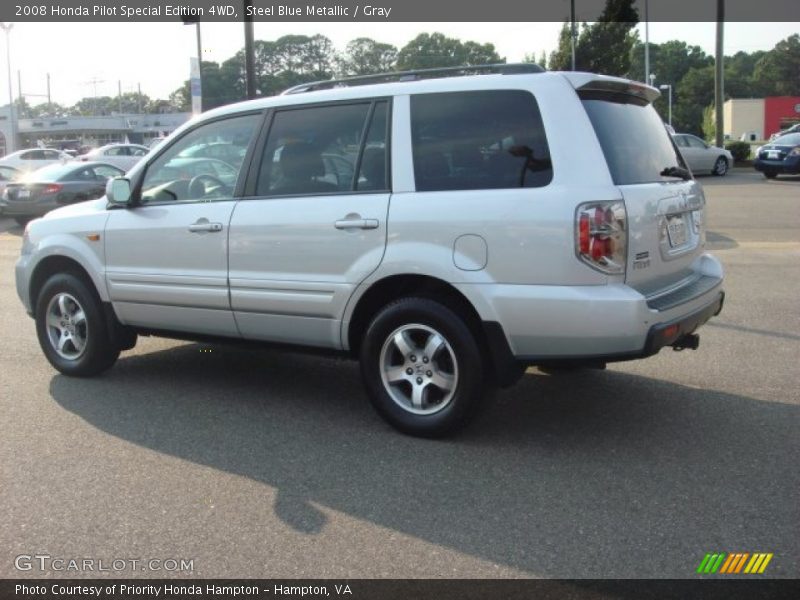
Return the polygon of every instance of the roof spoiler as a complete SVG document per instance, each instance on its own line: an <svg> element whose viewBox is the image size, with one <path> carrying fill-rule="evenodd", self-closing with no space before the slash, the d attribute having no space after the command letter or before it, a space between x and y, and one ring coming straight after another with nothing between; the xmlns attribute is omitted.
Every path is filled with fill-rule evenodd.
<svg viewBox="0 0 800 600"><path fill-rule="evenodd" d="M580 73L568 72L563 74L570 82L577 91L591 91L624 94L629 95L643 99L650 103L656 100L661 95L658 89L644 83L631 80L588 73Z"/></svg>

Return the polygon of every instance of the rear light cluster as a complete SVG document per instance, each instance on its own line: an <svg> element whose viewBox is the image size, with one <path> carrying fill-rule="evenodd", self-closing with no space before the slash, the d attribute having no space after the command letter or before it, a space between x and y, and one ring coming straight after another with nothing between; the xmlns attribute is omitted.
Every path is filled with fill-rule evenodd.
<svg viewBox="0 0 800 600"><path fill-rule="evenodd" d="M43 194L54 194L60 191L64 186L60 184L47 184L42 191Z"/></svg>
<svg viewBox="0 0 800 600"><path fill-rule="evenodd" d="M627 246L626 221L626 212L624 203L619 200L609 202L592 202L579 205L576 214L576 252L579 258L594 268L608 274L619 274L625 272Z"/></svg>

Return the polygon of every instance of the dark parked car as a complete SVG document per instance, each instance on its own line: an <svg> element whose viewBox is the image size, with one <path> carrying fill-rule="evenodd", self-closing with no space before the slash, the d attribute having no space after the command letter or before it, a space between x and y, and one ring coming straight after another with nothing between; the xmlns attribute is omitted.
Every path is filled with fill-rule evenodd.
<svg viewBox="0 0 800 600"><path fill-rule="evenodd" d="M49 211L58 207L104 196L106 183L109 178L123 175L124 171L112 165L96 162L85 162L50 165L28 174L17 181L8 183L0 201L0 214L12 217L20 224L24 224L33 218L41 216Z"/></svg>
<svg viewBox="0 0 800 600"><path fill-rule="evenodd" d="M754 163L755 169L764 173L767 178L774 178L780 174L800 174L800 133L792 133L778 138L760 148Z"/></svg>
<svg viewBox="0 0 800 600"><path fill-rule="evenodd" d="M0 196L1 196L7 184L15 180L24 174L19 170L13 167L4 165L0 165Z"/></svg>

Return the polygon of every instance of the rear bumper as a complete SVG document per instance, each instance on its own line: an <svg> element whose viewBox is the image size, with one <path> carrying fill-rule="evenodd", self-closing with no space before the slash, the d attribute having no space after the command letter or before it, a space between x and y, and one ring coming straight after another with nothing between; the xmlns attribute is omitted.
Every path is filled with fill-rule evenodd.
<svg viewBox="0 0 800 600"><path fill-rule="evenodd" d="M755 169L762 172L769 171L788 174L800 174L800 156L793 157L789 157L783 160L768 160L756 159L753 164Z"/></svg>
<svg viewBox="0 0 800 600"><path fill-rule="evenodd" d="M710 255L703 255L696 263L701 270L693 280L665 295L649 298L623 283L594 286L457 285L477 309L484 323L497 323L503 334L489 342L494 352L499 337L507 344L507 356L518 362L529 364L576 362L604 362L637 359L655 354L662 348L693 332L721 310L724 297L722 268L717 259Z"/></svg>
<svg viewBox="0 0 800 600"><path fill-rule="evenodd" d="M713 302L691 314L671 322L658 324L651 327L640 359L657 353L661 348L671 345L684 336L693 333L702 325L707 322L710 318L719 314L723 307L725 295L724 291L720 291Z"/></svg>

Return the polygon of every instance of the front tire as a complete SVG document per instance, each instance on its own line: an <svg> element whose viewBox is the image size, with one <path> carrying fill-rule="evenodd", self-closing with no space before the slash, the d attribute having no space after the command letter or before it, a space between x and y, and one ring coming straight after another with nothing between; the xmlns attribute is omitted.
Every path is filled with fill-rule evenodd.
<svg viewBox="0 0 800 600"><path fill-rule="evenodd" d="M714 175L719 176L723 176L727 174L729 167L728 160L724 157L720 156L715 163L713 171L712 171Z"/></svg>
<svg viewBox="0 0 800 600"><path fill-rule="evenodd" d="M45 283L37 299L35 314L37 335L44 354L53 367L65 375L78 376L90 376L98 374L110 368L119 356L120 349L112 343L107 322L103 314L99 298L81 279L69 273L55 274Z"/></svg>
<svg viewBox="0 0 800 600"><path fill-rule="evenodd" d="M18 217L14 217L14 219L19 226L24 227L31 221L33 217L27 216L20 216Z"/></svg>
<svg viewBox="0 0 800 600"><path fill-rule="evenodd" d="M476 339L461 317L437 301L426 298L407 297L388 305L379 312L368 328L361 347L360 358L362 376L373 406L382 417L398 430L411 435L423 437L442 437L464 426L475 413L484 397L485 377L484 366Z"/></svg>
<svg viewBox="0 0 800 600"><path fill-rule="evenodd" d="M778 174L776 171L768 170L764 172L764 176L768 179L774 179L776 178Z"/></svg>

